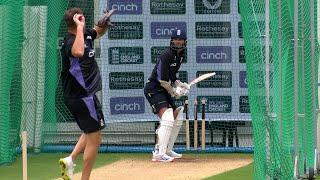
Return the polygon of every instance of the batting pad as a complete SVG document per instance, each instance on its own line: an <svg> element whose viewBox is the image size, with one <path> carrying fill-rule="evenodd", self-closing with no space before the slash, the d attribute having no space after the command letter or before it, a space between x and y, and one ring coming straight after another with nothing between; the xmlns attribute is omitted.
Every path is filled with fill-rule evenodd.
<svg viewBox="0 0 320 180"><path fill-rule="evenodd" d="M174 122L174 123L171 134L169 140L168 145L167 152L170 152L173 148L175 142L178 136L180 130L183 123L183 113L184 107L182 106L178 107L177 109L179 112Z"/></svg>
<svg viewBox="0 0 320 180"><path fill-rule="evenodd" d="M161 118L160 125L160 127L158 131L158 137L159 151L159 155L165 154L166 153L169 140L172 129L174 125L174 121L173 110L172 108L168 108L163 114Z"/></svg>

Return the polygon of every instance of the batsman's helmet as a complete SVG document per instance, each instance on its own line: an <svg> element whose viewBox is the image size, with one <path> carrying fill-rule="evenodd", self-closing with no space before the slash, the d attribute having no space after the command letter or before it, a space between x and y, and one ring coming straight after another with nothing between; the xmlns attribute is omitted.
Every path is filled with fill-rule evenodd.
<svg viewBox="0 0 320 180"><path fill-rule="evenodd" d="M171 39L170 44L171 49L176 50L185 49L187 44L187 36L185 31L180 29L176 29L172 31ZM173 39L180 39L184 40L184 44L181 46L179 45L178 47L175 43L174 45Z"/></svg>

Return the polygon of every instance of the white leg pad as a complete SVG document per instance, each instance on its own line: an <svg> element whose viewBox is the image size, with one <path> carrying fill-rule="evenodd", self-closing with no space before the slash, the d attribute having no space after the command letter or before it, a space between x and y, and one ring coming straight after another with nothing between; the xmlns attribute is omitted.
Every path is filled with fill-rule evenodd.
<svg viewBox="0 0 320 180"><path fill-rule="evenodd" d="M174 123L173 109L172 108L168 108L163 114L160 121L160 127L158 131L158 137L159 151L159 155L165 154L167 151L168 142L170 137L170 136Z"/></svg>
<svg viewBox="0 0 320 180"><path fill-rule="evenodd" d="M180 111L179 112L175 120L172 130L169 140L168 145L167 152L170 152L173 148L175 142L178 136L180 130L183 123L183 113L184 107L182 106L181 106L176 109Z"/></svg>

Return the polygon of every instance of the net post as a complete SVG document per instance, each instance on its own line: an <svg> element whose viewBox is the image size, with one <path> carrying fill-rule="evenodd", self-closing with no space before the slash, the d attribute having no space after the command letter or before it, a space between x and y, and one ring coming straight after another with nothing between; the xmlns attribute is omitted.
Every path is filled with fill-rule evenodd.
<svg viewBox="0 0 320 180"><path fill-rule="evenodd" d="M23 180L27 180L28 179L27 176L27 131L23 131L21 134L22 144L22 165L23 169L22 167L23 173Z"/></svg>

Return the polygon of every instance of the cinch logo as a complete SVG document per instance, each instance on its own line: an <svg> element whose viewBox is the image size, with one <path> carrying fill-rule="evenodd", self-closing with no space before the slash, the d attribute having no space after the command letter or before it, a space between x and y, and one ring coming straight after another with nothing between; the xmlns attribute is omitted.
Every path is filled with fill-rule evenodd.
<svg viewBox="0 0 320 180"><path fill-rule="evenodd" d="M197 46L196 49L196 62L199 63L230 63L231 61L231 47L229 46Z"/></svg>
<svg viewBox="0 0 320 180"><path fill-rule="evenodd" d="M116 9L115 14L142 14L142 0L109 0L108 5L109 9Z"/></svg>
<svg viewBox="0 0 320 180"><path fill-rule="evenodd" d="M180 29L185 31L187 33L186 22L151 22L151 38L154 39L170 39L172 34L172 31L175 29Z"/></svg>
<svg viewBox="0 0 320 180"><path fill-rule="evenodd" d="M246 72L247 71L240 71L239 74L239 84L240 88L247 88Z"/></svg>
<svg viewBox="0 0 320 180"><path fill-rule="evenodd" d="M110 105L111 115L122 114L141 114L145 112L145 108L144 97L112 97L114 98L110 98Z"/></svg>

